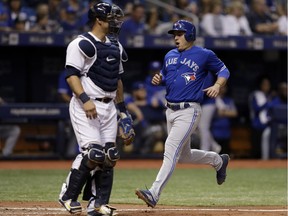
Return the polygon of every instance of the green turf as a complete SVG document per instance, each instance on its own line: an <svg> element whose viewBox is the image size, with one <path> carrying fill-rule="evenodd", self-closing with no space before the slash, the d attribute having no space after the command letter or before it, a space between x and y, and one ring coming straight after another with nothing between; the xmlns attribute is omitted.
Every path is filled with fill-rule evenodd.
<svg viewBox="0 0 288 216"><path fill-rule="evenodd" d="M242 206L265 205L280 205L285 206L287 203L287 169L229 169L227 181L222 185L218 187L215 177L215 171L212 169L177 169L163 191L159 204L168 205L214 206ZM67 170L0 170L0 201L57 201L62 181L66 179ZM127 169L115 169L115 182L111 198L111 203L143 204L141 200L138 200L133 191L138 187L145 188L145 185L150 186L156 176L158 169L152 169L131 170Z"/></svg>

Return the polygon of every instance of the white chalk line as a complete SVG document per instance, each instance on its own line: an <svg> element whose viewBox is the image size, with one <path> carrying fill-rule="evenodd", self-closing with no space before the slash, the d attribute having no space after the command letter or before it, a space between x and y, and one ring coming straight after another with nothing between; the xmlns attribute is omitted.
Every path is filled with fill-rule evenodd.
<svg viewBox="0 0 288 216"><path fill-rule="evenodd" d="M230 208L232 209L226 208L177 208L157 209L138 209L132 208L134 209L117 209L117 212L126 212L153 211L200 211L204 211L202 212L209 211L227 211L246 212L288 212L288 209L242 209ZM31 208L27 207L27 208L22 207L16 208L18 207L0 207L0 212L4 211L9 214L9 210L18 211L48 211L59 212L59 214L63 214L61 213L67 211L63 208L47 208L37 207ZM36 213L30 212L27 214L38 214ZM45 214L46 213L41 213L41 214ZM85 211L85 209L82 210Z"/></svg>

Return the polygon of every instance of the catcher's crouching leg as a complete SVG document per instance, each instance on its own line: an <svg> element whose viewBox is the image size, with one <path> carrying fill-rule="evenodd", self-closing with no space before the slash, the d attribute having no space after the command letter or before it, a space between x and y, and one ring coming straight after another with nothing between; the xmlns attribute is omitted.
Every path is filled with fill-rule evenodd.
<svg viewBox="0 0 288 216"><path fill-rule="evenodd" d="M78 169L73 169L71 170L67 179L67 183L63 185L66 186L66 191L62 193L60 198L59 196L59 201L62 206L66 208L66 210L70 212L71 213L80 213L82 208L80 204L77 200L79 195L80 194L82 189L90 175L90 171L94 169L98 164L102 164L105 160L105 153L103 149L104 148L99 145L95 144L90 144L88 150L88 154L84 155L82 160ZM65 188L63 189L61 190L65 190Z"/></svg>
<svg viewBox="0 0 288 216"><path fill-rule="evenodd" d="M120 158L120 155L114 143L106 143L105 148L106 158L104 162L101 170L97 170L91 178L90 184L86 184L83 199L87 201L90 197L89 203L87 208L88 214L94 215L92 213L98 213L106 215L115 215L114 211L116 209L108 205L113 185L114 167L116 163Z"/></svg>

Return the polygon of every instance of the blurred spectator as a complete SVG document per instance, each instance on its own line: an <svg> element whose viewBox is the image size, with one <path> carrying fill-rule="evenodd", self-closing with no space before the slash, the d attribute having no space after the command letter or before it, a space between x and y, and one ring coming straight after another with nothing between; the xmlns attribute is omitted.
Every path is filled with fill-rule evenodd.
<svg viewBox="0 0 288 216"><path fill-rule="evenodd" d="M160 20L159 24L168 22L170 21L172 16L175 15L177 15L174 10L175 5L175 1L173 0L168 0L164 1L165 3L166 4L162 6L164 7L157 7L157 10L159 14L159 22Z"/></svg>
<svg viewBox="0 0 288 216"><path fill-rule="evenodd" d="M36 21L35 25L31 28L31 31L38 32L59 32L61 28L60 27L59 23L55 20L51 20L49 16L49 5L45 3L41 3L37 5L36 10Z"/></svg>
<svg viewBox="0 0 288 216"><path fill-rule="evenodd" d="M146 30L147 28L146 32L150 34L154 34L155 30L157 27L159 23L159 12L157 7L155 6L151 6L149 10L146 17Z"/></svg>
<svg viewBox="0 0 288 216"><path fill-rule="evenodd" d="M286 35L287 37L288 33L288 16L287 1L285 5L285 3L283 4L279 4L278 8L279 18L278 20L279 32L281 35Z"/></svg>
<svg viewBox="0 0 288 216"><path fill-rule="evenodd" d="M0 127L0 142L2 149L2 156L4 157L8 157L12 155L15 145L16 145L20 135L21 131L20 127L18 125L2 124L1 122ZM5 104L5 102L0 96L0 106L4 104ZM4 141L4 145L2 145L2 138Z"/></svg>
<svg viewBox="0 0 288 216"><path fill-rule="evenodd" d="M61 6L60 8L61 0L48 0L49 12L49 17L50 19L56 21L54 22L59 22L60 20L60 12Z"/></svg>
<svg viewBox="0 0 288 216"><path fill-rule="evenodd" d="M175 0L175 6L180 9L182 10L196 15L197 13L198 15L198 1L194 0Z"/></svg>
<svg viewBox="0 0 288 216"><path fill-rule="evenodd" d="M272 133L271 136L271 141L274 142L274 147L273 145L276 155L283 157L285 154L287 159L287 119L286 122L283 118L284 122L283 120L280 124L277 124L277 128L273 135ZM273 99L273 104L271 110L271 121L273 121L275 112L279 112L278 107L281 106L285 106L286 108L286 115L287 113L287 82L282 82L278 84L278 92L277 96ZM271 126L271 132L272 130L272 124ZM276 113L278 114L282 115L280 113ZM272 110L275 109L277 110Z"/></svg>
<svg viewBox="0 0 288 216"><path fill-rule="evenodd" d="M145 31L145 9L144 5L140 4L134 4L130 15L124 22L122 25L121 30L122 33L123 31L123 34L132 35L143 34Z"/></svg>
<svg viewBox="0 0 288 216"><path fill-rule="evenodd" d="M147 93L145 85L143 81L138 81L133 83L131 96L125 99L125 103L127 104L127 108L133 117L134 121L134 127L135 133L139 136L136 136L133 145L133 152L137 154L142 154L153 153L156 142L161 142L163 150L163 141L165 134L165 130L163 130L163 126L159 120L159 113L156 109L152 108L147 99Z"/></svg>
<svg viewBox="0 0 288 216"><path fill-rule="evenodd" d="M77 17L77 13L76 9L70 6L68 6L65 11L65 18L61 20L61 22L60 23L64 31L75 31L79 30L82 26L81 19L80 21L78 15Z"/></svg>
<svg viewBox="0 0 288 216"><path fill-rule="evenodd" d="M35 23L36 19L35 10L34 10L31 8L24 6L22 1L20 0L9 0L8 3L8 15L9 17L8 22L8 26L12 28L16 27L15 26L15 22L16 24L18 20L25 21L25 31L29 31L32 25L33 26Z"/></svg>
<svg viewBox="0 0 288 216"><path fill-rule="evenodd" d="M71 123L69 119L66 123L66 129L65 127L67 145L66 148L66 155L64 155L68 158L75 157L78 153L78 149L77 151L78 145L77 140ZM59 102L70 104L69 103L72 96L72 91L69 86L66 80L65 75L65 71L62 71L59 76L58 83L58 90L57 90L59 98Z"/></svg>
<svg viewBox="0 0 288 216"><path fill-rule="evenodd" d="M28 21L24 18L20 16L18 17L14 20L14 24L12 28L11 29L11 30L16 31L22 32L26 31L27 27L26 29L26 21Z"/></svg>
<svg viewBox="0 0 288 216"><path fill-rule="evenodd" d="M216 111L214 115L212 120L211 127L212 135L217 143L222 147L220 154L229 154L230 156L230 151L231 129L231 118L235 118L238 115L236 106L235 105L234 100L230 97L228 96L227 91L227 86L223 86L220 90L219 96L215 98Z"/></svg>
<svg viewBox="0 0 288 216"><path fill-rule="evenodd" d="M86 1L72 0L67 0L62 2L61 3L59 7L60 7L60 23L64 31L76 31L83 27L85 23L83 22L88 20L87 19L83 20L84 15L87 18L87 12L89 8L88 2Z"/></svg>
<svg viewBox="0 0 288 216"><path fill-rule="evenodd" d="M203 16L206 14L210 13L212 2L215 0L199 0L199 15L200 19L203 19Z"/></svg>
<svg viewBox="0 0 288 216"><path fill-rule="evenodd" d="M216 142L212 134L211 129L212 120L215 113L216 112L216 108L215 99L207 96L204 96L203 102L201 103L202 113L198 127L198 130L194 135L192 133L192 139L194 139L194 141L197 134L196 133L198 133L199 145L199 149L207 151L211 151L211 150L218 153L220 152L222 147ZM202 88L204 89L208 87L213 83L215 83L215 77L213 74L209 72L205 79L205 81ZM195 147L193 142L192 146Z"/></svg>
<svg viewBox="0 0 288 216"><path fill-rule="evenodd" d="M149 65L148 69L149 69L147 77L145 79L145 84L147 91L147 95L148 103L151 104L152 107L157 108L164 109L165 107L166 101L165 97L166 91L165 86L158 85L153 85L151 82L152 78L156 73L160 73L160 71L162 67L162 65L160 61L153 61L149 63ZM165 116L163 112L163 120L165 120Z"/></svg>
<svg viewBox="0 0 288 216"><path fill-rule="evenodd" d="M148 124L145 118L143 111L142 112L143 107L147 105L147 101L146 100L147 94L144 83L140 82L136 82L132 84L132 88L131 95L128 95L125 99L125 103L129 112L130 112L134 121L134 128L135 132L137 135L133 143L133 152L137 154L141 153L141 148L144 144L142 143L144 131L146 131L148 127Z"/></svg>
<svg viewBox="0 0 288 216"><path fill-rule="evenodd" d="M216 111L216 108L215 99L206 97L201 105L202 111L202 113L198 127L198 129L200 140L200 144L199 148L202 150L209 151L213 151L217 153L221 153L222 148L216 141L213 136L211 130L211 126L213 117Z"/></svg>
<svg viewBox="0 0 288 216"><path fill-rule="evenodd" d="M73 11L75 14L77 18L81 18L83 14L87 14L87 8L88 6L87 1L79 0L64 0L66 1L62 1L60 5L60 17L62 21L67 19L67 10L69 11Z"/></svg>
<svg viewBox="0 0 288 216"><path fill-rule="evenodd" d="M170 20L167 22L163 22L157 25L157 26L154 32L155 35L167 35L167 33L171 28L176 21L179 20L179 15L175 13L173 14L171 14Z"/></svg>
<svg viewBox="0 0 288 216"><path fill-rule="evenodd" d="M114 1L110 0L115 4L117 5L121 8L124 8L128 5L130 5L134 3L134 0L112 0Z"/></svg>
<svg viewBox="0 0 288 216"><path fill-rule="evenodd" d="M223 10L222 4L220 0L214 0L211 4L211 8L209 12L203 15L202 21L200 23L200 27L202 31L202 34L205 35L215 37L223 36L224 35L225 21L225 16L222 14Z"/></svg>
<svg viewBox="0 0 288 216"><path fill-rule="evenodd" d="M272 19L271 14L266 4L265 0L252 0L251 7L251 11L247 16L250 26L251 29L254 34L270 35L274 35L279 32L278 31L278 24Z"/></svg>
<svg viewBox="0 0 288 216"><path fill-rule="evenodd" d="M224 35L229 36L241 36L239 35L247 36L251 36L252 32L250 28L249 23L246 16L245 16L243 3L239 1L233 1L228 7L228 13L225 18L225 22Z"/></svg>
<svg viewBox="0 0 288 216"><path fill-rule="evenodd" d="M285 104L283 105L287 104L287 84L286 82L282 82L278 84L278 93L276 97L274 99L274 105Z"/></svg>
<svg viewBox="0 0 288 216"><path fill-rule="evenodd" d="M9 18L8 9L8 5L7 0L6 1L0 2L0 31L5 31L10 30L8 23Z"/></svg>
<svg viewBox="0 0 288 216"><path fill-rule="evenodd" d="M269 156L270 134L270 128L268 127L270 119L268 113L273 104L272 102L273 96L271 89L271 84L268 78L264 76L258 80L259 84L257 85L257 89L250 94L249 99L250 116L252 129L251 144L251 154L252 158L259 159L261 158L266 160Z"/></svg>

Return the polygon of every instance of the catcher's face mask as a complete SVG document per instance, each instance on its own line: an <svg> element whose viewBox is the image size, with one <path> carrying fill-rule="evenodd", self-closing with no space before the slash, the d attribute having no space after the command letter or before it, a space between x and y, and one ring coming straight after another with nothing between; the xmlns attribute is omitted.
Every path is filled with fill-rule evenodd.
<svg viewBox="0 0 288 216"><path fill-rule="evenodd" d="M112 6L111 12L107 17L107 19L109 23L109 33L113 35L118 36L119 33L122 25L123 23L124 14L121 8L114 4Z"/></svg>

